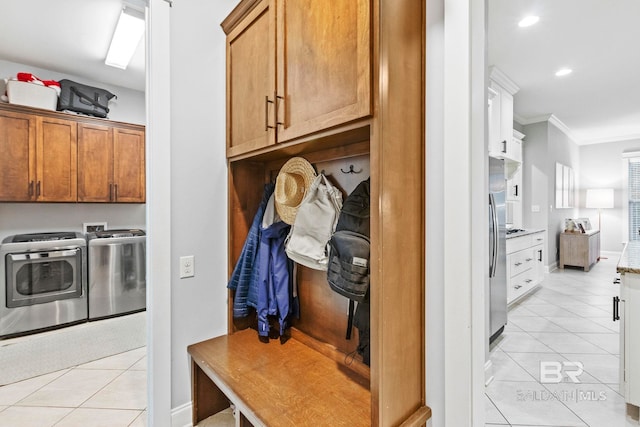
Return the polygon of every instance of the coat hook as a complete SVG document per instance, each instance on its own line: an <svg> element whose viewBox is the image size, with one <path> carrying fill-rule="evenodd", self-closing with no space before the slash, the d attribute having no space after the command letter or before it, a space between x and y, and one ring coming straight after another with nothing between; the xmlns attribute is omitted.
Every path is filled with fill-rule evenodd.
<svg viewBox="0 0 640 427"><path fill-rule="evenodd" d="M341 168L341 172L345 173L346 174L357 174L362 172L362 169L358 171L356 171L354 170L354 166L352 163L349 167L349 170L346 170L346 171Z"/></svg>

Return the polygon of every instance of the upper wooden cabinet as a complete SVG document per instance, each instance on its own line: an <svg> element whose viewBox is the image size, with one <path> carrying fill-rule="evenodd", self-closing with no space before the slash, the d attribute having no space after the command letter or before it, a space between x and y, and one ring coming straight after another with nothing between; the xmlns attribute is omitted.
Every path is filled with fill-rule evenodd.
<svg viewBox="0 0 640 427"><path fill-rule="evenodd" d="M145 203L145 134L143 126L129 124L82 116L78 116L0 103L0 202L110 202Z"/></svg>
<svg viewBox="0 0 640 427"><path fill-rule="evenodd" d="M35 193L37 201L74 202L77 200L77 122L46 117L38 117L36 121L37 126L36 187Z"/></svg>
<svg viewBox="0 0 640 427"><path fill-rule="evenodd" d="M247 8L253 8L249 14L233 13L222 25L227 35L227 156L232 157L282 142L288 141L344 124L371 114L371 3L366 0L334 0L328 8L325 3L308 0L292 2L283 0L250 1Z"/></svg>
<svg viewBox="0 0 640 427"><path fill-rule="evenodd" d="M76 201L76 170L77 124L73 121L0 110L0 149L2 153L0 160L0 201L50 201L63 202Z"/></svg>
<svg viewBox="0 0 640 427"><path fill-rule="evenodd" d="M126 202L141 203L145 201L144 144L144 132L138 130L122 129L93 124L80 124L78 140L78 202Z"/></svg>
<svg viewBox="0 0 640 427"><path fill-rule="evenodd" d="M33 200L35 180L36 126L35 117L23 114L4 111L0 111L0 167L0 201L29 201Z"/></svg>

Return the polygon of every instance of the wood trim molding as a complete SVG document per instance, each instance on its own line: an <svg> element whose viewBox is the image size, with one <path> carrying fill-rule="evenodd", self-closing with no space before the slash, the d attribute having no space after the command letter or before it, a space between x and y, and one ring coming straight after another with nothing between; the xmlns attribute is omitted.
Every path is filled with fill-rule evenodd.
<svg viewBox="0 0 640 427"><path fill-rule="evenodd" d="M239 22L259 4L263 0L244 0L239 3L221 24L221 27L227 36Z"/></svg>

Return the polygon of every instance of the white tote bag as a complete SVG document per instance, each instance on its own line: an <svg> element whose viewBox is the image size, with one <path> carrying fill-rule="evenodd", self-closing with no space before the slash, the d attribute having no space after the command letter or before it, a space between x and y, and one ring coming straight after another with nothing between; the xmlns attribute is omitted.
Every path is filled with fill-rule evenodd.
<svg viewBox="0 0 640 427"><path fill-rule="evenodd" d="M323 174L319 174L308 189L298 208L295 219L285 243L286 252L289 258L300 264L313 269L326 271L328 264L328 243L335 229L342 206L342 194L340 190L332 185Z"/></svg>

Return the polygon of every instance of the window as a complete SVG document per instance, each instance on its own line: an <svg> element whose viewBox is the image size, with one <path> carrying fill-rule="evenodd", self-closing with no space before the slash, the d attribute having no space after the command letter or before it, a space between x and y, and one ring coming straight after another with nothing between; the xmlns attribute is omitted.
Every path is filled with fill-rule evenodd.
<svg viewBox="0 0 640 427"><path fill-rule="evenodd" d="M640 157L632 157L628 159L628 209L629 241L640 240Z"/></svg>

